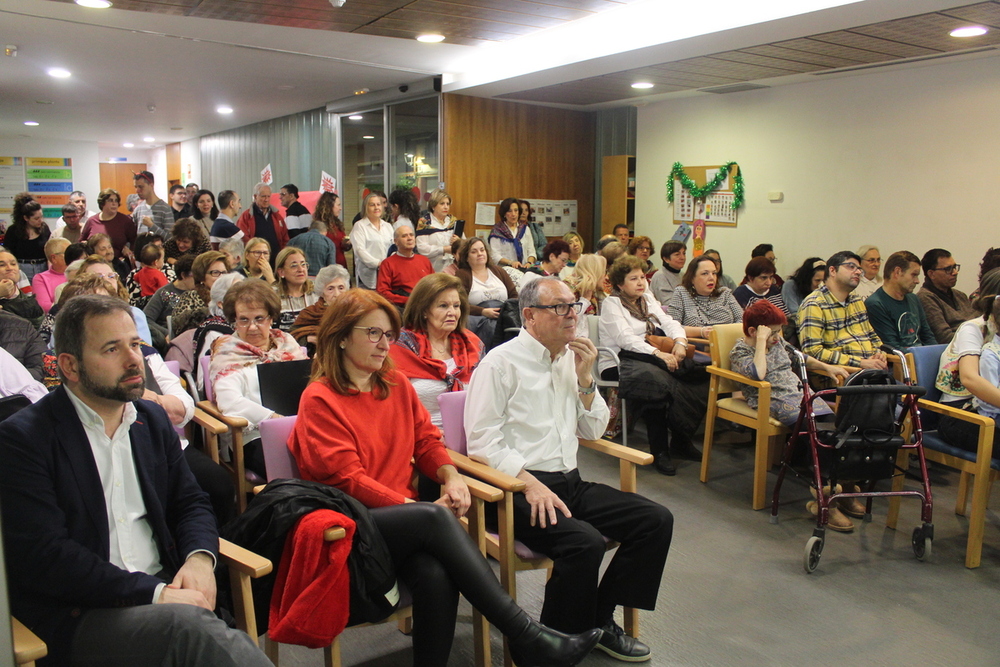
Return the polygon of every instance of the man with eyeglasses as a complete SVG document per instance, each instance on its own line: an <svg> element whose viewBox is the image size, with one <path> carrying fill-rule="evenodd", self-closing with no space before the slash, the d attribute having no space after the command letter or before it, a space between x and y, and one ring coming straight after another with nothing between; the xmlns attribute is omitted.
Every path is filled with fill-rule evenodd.
<svg viewBox="0 0 1000 667"><path fill-rule="evenodd" d="M404 308L414 288L421 278L434 273L433 266L428 258L415 252L416 238L412 227L403 224L394 231L394 240L397 250L383 261L379 267L376 291L399 308Z"/></svg>
<svg viewBox="0 0 1000 667"><path fill-rule="evenodd" d="M240 215L242 209L239 195L231 190L223 190L218 195L217 202L219 213L211 228L210 241L214 250L218 250L221 243L229 238L244 239L244 232L235 223L234 218Z"/></svg>
<svg viewBox="0 0 1000 667"><path fill-rule="evenodd" d="M938 343L949 343L962 323L979 316L966 294L954 288L957 282L960 265L956 263L950 252L940 248L934 248L926 252L921 261L921 265L925 276L925 280L918 294L922 306Z"/></svg>
<svg viewBox="0 0 1000 667"><path fill-rule="evenodd" d="M841 251L832 256L827 263L827 274L825 283L803 300L798 311L799 332L802 352L827 364L864 369L887 369L886 355L879 349L882 343L872 327L863 301L854 291L860 282L863 271L860 256L850 251Z"/></svg>
<svg viewBox="0 0 1000 667"><path fill-rule="evenodd" d="M472 377L466 399L464 420L469 454L485 458L491 466L525 482L525 490L514 497L515 535L520 542L555 561L539 621L562 632L577 633L596 626L605 630L597 648L618 659L633 662L650 660L650 649L643 643L626 635L613 619L616 605L653 610L672 534L674 520L669 510L637 494L622 492L609 486L583 481L577 469L578 438L600 439L610 414L591 374L598 351L589 339L575 337L581 305L563 282L545 276L525 285L518 298L524 327L516 338L492 350L480 363ZM602 578L599 571L605 551L604 536L621 543Z"/></svg>

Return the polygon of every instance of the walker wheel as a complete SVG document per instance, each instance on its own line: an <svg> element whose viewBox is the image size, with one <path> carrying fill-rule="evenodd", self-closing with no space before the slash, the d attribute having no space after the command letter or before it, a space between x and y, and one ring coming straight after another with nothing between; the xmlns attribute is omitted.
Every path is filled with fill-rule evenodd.
<svg viewBox="0 0 1000 667"><path fill-rule="evenodd" d="M807 573L812 573L817 569L821 556L824 544L822 539L816 536L811 536L807 542L805 547L803 564Z"/></svg>
<svg viewBox="0 0 1000 667"><path fill-rule="evenodd" d="M918 527L914 529L911 541L915 555L918 560L923 562L929 560L932 555L932 536L926 535L922 527Z"/></svg>

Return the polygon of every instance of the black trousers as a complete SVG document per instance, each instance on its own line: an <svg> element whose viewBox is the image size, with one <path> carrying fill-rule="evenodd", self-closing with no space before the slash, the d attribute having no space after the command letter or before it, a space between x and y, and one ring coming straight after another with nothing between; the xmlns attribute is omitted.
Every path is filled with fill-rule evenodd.
<svg viewBox="0 0 1000 667"><path fill-rule="evenodd" d="M436 504L420 502L373 509L370 514L387 544L399 577L410 590L413 598L414 631L413 635L414 665L447 665L455 629L459 592L506 636L515 637L528 626L528 617L504 591L489 565L472 540L448 509Z"/></svg>
<svg viewBox="0 0 1000 667"><path fill-rule="evenodd" d="M184 456L200 488L208 494L216 517L217 524L220 528L236 516L236 489L231 475L224 467L216 463L206 454L190 443L184 450Z"/></svg>
<svg viewBox="0 0 1000 667"><path fill-rule="evenodd" d="M576 633L601 626L611 618L615 607L619 605L650 610L654 608L665 562L672 538L673 516L668 509L638 494L627 493L603 484L582 481L577 469L564 473L529 471L564 501L572 514L572 518L559 515L557 524L544 527L530 525L530 506L522 493L514 496L514 529L516 538L530 548L554 560L553 573L547 584L540 622L554 629L568 633ZM599 571L605 552L605 536L621 544L599 582Z"/></svg>

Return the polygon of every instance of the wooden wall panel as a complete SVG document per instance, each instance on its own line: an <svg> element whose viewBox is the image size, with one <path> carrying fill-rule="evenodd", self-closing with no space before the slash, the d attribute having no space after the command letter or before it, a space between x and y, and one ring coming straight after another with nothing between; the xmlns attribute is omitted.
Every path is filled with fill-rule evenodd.
<svg viewBox="0 0 1000 667"><path fill-rule="evenodd" d="M168 179L167 189L172 186L181 182L183 176L181 162L181 143L166 144L167 179ZM167 196L168 192L163 195Z"/></svg>
<svg viewBox="0 0 1000 667"><path fill-rule="evenodd" d="M445 93L443 108L442 172L446 187L453 199L452 214L473 224L476 202L496 202L506 197L516 197L526 199L576 199L578 203L578 232L586 239L589 252L592 235L595 182L594 154L595 146L595 119L592 113L566 110Z"/></svg>

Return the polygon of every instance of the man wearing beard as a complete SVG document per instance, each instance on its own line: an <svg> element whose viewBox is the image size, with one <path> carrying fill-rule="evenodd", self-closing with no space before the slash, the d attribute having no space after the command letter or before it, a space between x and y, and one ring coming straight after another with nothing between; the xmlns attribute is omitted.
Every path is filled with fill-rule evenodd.
<svg viewBox="0 0 1000 667"><path fill-rule="evenodd" d="M184 458L176 432L162 406L142 399L145 389L142 345L128 304L106 296L82 295L67 302L56 318L55 348L62 387L0 423L0 494L12 613L48 644L50 664L134 665L158 663L170 655L176 665L270 665L246 634L231 629L214 615L216 591L214 573L219 541L209 499L198 487Z"/></svg>

